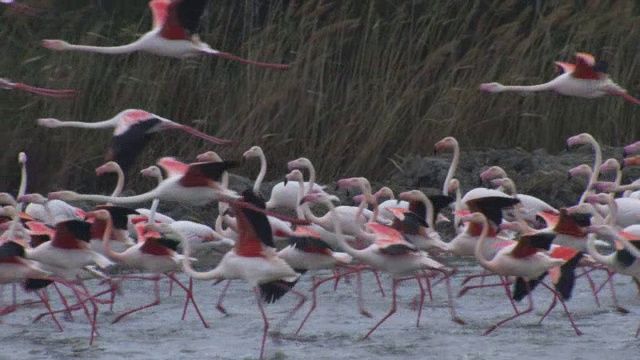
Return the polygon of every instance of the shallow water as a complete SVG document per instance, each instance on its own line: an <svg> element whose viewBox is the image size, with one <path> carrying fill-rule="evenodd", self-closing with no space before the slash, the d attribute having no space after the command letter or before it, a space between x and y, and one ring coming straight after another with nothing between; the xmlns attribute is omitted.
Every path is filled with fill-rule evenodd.
<svg viewBox="0 0 640 360"><path fill-rule="evenodd" d="M508 323L486 336L481 335L487 327L513 313L502 288L489 288L470 291L464 297L455 299L459 316L467 322L463 326L450 321L445 288L442 283L433 288L433 302L426 298L420 328L415 327L417 312L412 309L414 296L418 294L416 281L406 281L398 288L398 311L367 340L360 340L388 310L391 302L389 276L381 275L387 295L382 298L371 273L364 273L363 278L365 305L374 318L363 317L357 310L353 278L350 284L341 282L335 292L331 283L322 284L318 293L318 307L298 337L294 333L310 304L310 296L302 309L287 322L279 325L299 299L290 293L274 304L266 305L272 331L280 329L281 337L270 336L266 342L265 359L368 359L434 358L443 359L500 359L550 357L561 359L581 359L622 356L636 358L640 348L640 340L633 337L640 322L640 308L636 287L627 276L617 275L614 279L620 304L630 310L629 314L620 314L613 309L609 287L600 292L601 306L596 305L585 277L578 279L573 297L567 304L584 336L578 336L574 333L561 307L557 306L540 326L537 321L551 301L551 294L542 287L534 291L535 311ZM101 305L98 321L98 333L93 346L89 345L89 324L80 311L74 312L74 321L58 316L65 332L59 332L49 317L32 324L32 319L44 310L42 306L24 307L1 318L0 331L4 352L0 359L65 359L72 358L111 359L115 358L142 359L253 359L258 357L263 326L254 295L245 282L235 281L229 289L225 303L229 316L224 316L214 308L223 284L212 286L212 282L194 281L196 300L211 328L205 329L191 306L184 321L180 321L184 300L184 291L174 287L173 296L168 295L168 279L161 282L161 305L132 314L116 324L110 323L120 312L150 302L153 298L153 285L149 282L127 280L123 286L123 296L118 296L113 312L108 312L108 305ZM457 260L460 272L454 278L453 285L456 295L464 275L481 272L481 268L471 261ZM295 289L306 292L310 284L310 276L303 276ZM3 302L9 301L10 287L5 287ZM594 273L594 278L600 284L606 276ZM20 300L31 297L19 291ZM519 307L526 308L526 299Z"/></svg>

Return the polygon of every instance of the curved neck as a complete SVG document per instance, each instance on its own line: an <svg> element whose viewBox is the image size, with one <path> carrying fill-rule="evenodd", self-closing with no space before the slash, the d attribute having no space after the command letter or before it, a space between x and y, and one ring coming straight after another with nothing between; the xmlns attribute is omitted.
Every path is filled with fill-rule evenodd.
<svg viewBox="0 0 640 360"><path fill-rule="evenodd" d="M620 186L622 178L622 171L619 165L617 168L616 166L616 176L614 182L615 182L616 186ZM610 192L609 194L611 198L615 198L615 192Z"/></svg>
<svg viewBox="0 0 640 360"><path fill-rule="evenodd" d="M59 121L47 127L55 128L62 127L70 127L90 129L101 129L113 127L117 126L120 119L116 117L108 120L96 122L67 121Z"/></svg>
<svg viewBox="0 0 640 360"><path fill-rule="evenodd" d="M11 223L7 232L7 239L9 240L13 239L13 237L19 225L20 219L20 214L24 208L24 202L19 202L16 207L16 216ZM21 162L21 180L19 186L18 193L16 199L21 197L21 196L25 195L27 186L27 173L26 162ZM46 213L49 213L48 209Z"/></svg>
<svg viewBox="0 0 640 360"><path fill-rule="evenodd" d="M607 215L604 220L604 224L614 226L616 225L618 210L618 206L614 199L611 197L607 197L607 200L606 205L607 205L609 209L609 213Z"/></svg>
<svg viewBox="0 0 640 360"><path fill-rule="evenodd" d="M367 199L370 194L371 193L367 193L363 198L358 207L358 211L357 211L354 219L356 231L356 237L365 240L370 243L375 242L375 236L371 234L364 231L362 226L360 226L359 220L362 215L363 217L364 207L368 204ZM370 222L374 222L376 217L377 203L376 201L374 204L375 209L374 214ZM334 216L332 212L332 221L339 223L339 219L333 220Z"/></svg>
<svg viewBox="0 0 640 360"><path fill-rule="evenodd" d="M487 218L483 218L482 225L482 231L477 242L474 252L475 256L483 268L493 271L493 264L488 260L486 258L483 250L485 242L489 229L489 225L486 219Z"/></svg>
<svg viewBox="0 0 640 360"><path fill-rule="evenodd" d="M355 258L362 259L363 250L358 250L350 246L347 242L342 231L341 225L338 219L338 215L333 204L329 201L326 205L329 207L329 211L331 215L331 221L333 224L333 229L336 235L337 240L342 249L350 255Z"/></svg>
<svg viewBox="0 0 640 360"><path fill-rule="evenodd" d="M145 202L156 198L157 188L149 192L133 196L125 197L113 197L101 195L93 194L77 194L74 198L74 200L80 200L100 202L110 202L114 204L133 204Z"/></svg>
<svg viewBox="0 0 640 360"><path fill-rule="evenodd" d="M127 258L120 253L113 251L110 246L112 229L113 229L113 221L110 216L106 222L106 226L103 235L102 239L106 255L110 258L121 263L127 264Z"/></svg>
<svg viewBox="0 0 640 360"><path fill-rule="evenodd" d="M310 193L315 184L316 178L316 174L314 166L311 164L309 164L309 166L307 168L309 172L309 175L308 186L305 192L305 195Z"/></svg>
<svg viewBox="0 0 640 360"><path fill-rule="evenodd" d="M313 213L308 205L305 204L301 207L305 218L317 224L326 229L330 224L326 222L327 218L326 216L322 217L319 217L314 214ZM332 214L331 217L333 216Z"/></svg>
<svg viewBox="0 0 640 360"><path fill-rule="evenodd" d="M267 171L267 163L265 155L261 152L259 155L260 161L260 170L258 175L255 181L253 189L254 193L259 194L259 191Z"/></svg>
<svg viewBox="0 0 640 360"><path fill-rule="evenodd" d="M184 251L182 259L183 270L190 276L195 279L204 280L216 279L221 277L219 274L220 272L217 267L210 271L206 272L199 272L193 269L191 262L191 247L189 242L180 232L174 231L174 233L180 240L183 246Z"/></svg>
<svg viewBox="0 0 640 360"><path fill-rule="evenodd" d="M582 195L580 199L579 204L584 203L587 197L591 192L592 185L598 180L599 172L600 167L602 163L602 156L601 149L598 143L595 140L590 142L594 150L595 157L594 161L594 165L592 169L592 173L589 179L586 190Z"/></svg>
<svg viewBox="0 0 640 360"><path fill-rule="evenodd" d="M304 182L302 179L298 179L298 183L299 185L296 204L295 209L297 218L300 219L305 219L304 212L301 205L299 203L304 196L305 191L304 190Z"/></svg>
<svg viewBox="0 0 640 360"><path fill-rule="evenodd" d="M512 85L503 85L501 92L536 92L541 91L554 90L556 83L555 84L557 78L545 83L541 84L524 86Z"/></svg>
<svg viewBox="0 0 640 360"><path fill-rule="evenodd" d="M113 192L110 197L116 197L120 196L124 187L124 182L125 178L124 174L122 170L118 165L116 168L117 180L116 187L115 187Z"/></svg>
<svg viewBox="0 0 640 360"><path fill-rule="evenodd" d="M595 238L590 236L587 241L586 248L589 255L593 257L595 261L604 265L611 267L614 265L614 258L616 253L615 252L609 255L604 255L600 253L597 249L595 245Z"/></svg>
<svg viewBox="0 0 640 360"><path fill-rule="evenodd" d="M457 142L456 142L454 146L453 157L447 174L443 185L443 195L448 195L447 187L448 187L450 181L452 180L458 165L460 153L459 146Z"/></svg>

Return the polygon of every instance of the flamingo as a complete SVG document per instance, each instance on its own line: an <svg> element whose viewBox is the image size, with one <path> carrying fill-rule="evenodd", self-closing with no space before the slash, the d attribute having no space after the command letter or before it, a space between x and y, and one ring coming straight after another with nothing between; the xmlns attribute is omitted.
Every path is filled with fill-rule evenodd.
<svg viewBox="0 0 640 360"><path fill-rule="evenodd" d="M206 272L198 272L193 269L189 258L191 249L188 241L178 233L173 232L181 241L185 250L183 261L183 267L185 272L195 279L203 280L244 279L254 289L259 309L263 317L264 327L259 358L263 358L266 339L269 326L269 322L263 306L263 300L269 303L274 302L291 290L299 278L299 274L281 258L277 255L268 221L265 215L264 202L250 190L244 190L241 195L248 202L243 205L239 202L232 202L230 205L238 220L239 237L234 248L226 254L214 269ZM158 230L164 233L172 231L169 226L161 224L153 224L149 228ZM288 219L288 221L303 225L307 222ZM303 299L291 313L296 311L304 301L304 295L299 294ZM251 204L250 209L246 204Z"/></svg>
<svg viewBox="0 0 640 360"><path fill-rule="evenodd" d="M142 217L147 222L160 222L170 224L176 221L174 219L164 214L157 212L157 208L159 204L159 199L155 198L152 202L150 209L144 208L137 208L136 210ZM141 175L146 177L155 178L159 185L164 179L161 171L159 167L154 165L140 171ZM129 229L130 233L136 234L135 228L132 223L133 219L136 219L136 217L132 217L130 223ZM226 186L223 181L223 186ZM223 178L224 180L224 173Z"/></svg>
<svg viewBox="0 0 640 360"><path fill-rule="evenodd" d="M640 152L640 141L637 141L633 143L628 145L623 148L623 158L625 158L629 155Z"/></svg>
<svg viewBox="0 0 640 360"><path fill-rule="evenodd" d="M120 253L114 251L111 247L111 239L110 234L114 225L114 220L109 211L102 209L89 212L88 216L93 217L106 223L103 239L105 250L110 258L129 267L141 269L155 274L150 278L141 278L154 281L154 288L155 298L153 302L127 311L116 317L112 323L118 322L125 317L135 312L155 306L160 304L159 287L160 274L181 270L180 262L184 256L176 253L178 242L170 239L162 238L158 233L146 230L144 224L137 224L139 238L137 244ZM189 301L192 303L204 327L208 328L209 326L202 316L193 296L192 286L186 287L170 273L167 273L169 278L186 292L186 299L182 319L184 319Z"/></svg>
<svg viewBox="0 0 640 360"><path fill-rule="evenodd" d="M293 210L297 207L297 187L299 186L297 182L291 182L291 183L283 181L273 186L270 197L266 204L267 209L285 208ZM324 192L325 186L321 186L315 183L316 179L316 174L314 166L308 158L299 158L288 162L287 166L290 171L296 169L307 169L309 172L309 181L304 183L305 187L305 194L312 192Z"/></svg>
<svg viewBox="0 0 640 360"><path fill-rule="evenodd" d="M241 198L235 192L222 187L218 182L223 172L230 168L237 166L236 162L230 161L193 163L188 165L177 161L172 158L163 158L157 163L166 168L171 176L164 180L157 187L149 192L129 197L113 197L91 194L79 194L72 191L63 191L48 193L48 199L59 199L67 201L80 200L103 202L111 202L115 204L128 204L144 202L157 198L163 200L183 203L200 206L222 199L237 199Z"/></svg>
<svg viewBox="0 0 640 360"><path fill-rule="evenodd" d="M9 90L18 90L49 97L60 98L68 98L75 97L77 94L75 90L69 89L53 89L34 87L21 83L16 83L4 78L0 78L0 89Z"/></svg>
<svg viewBox="0 0 640 360"><path fill-rule="evenodd" d="M443 195L449 195L448 190L449 185L454 176L459 162L460 150L459 145L457 141L454 137L449 136L442 139L435 144L434 149L434 154L444 149L453 149L453 157L445 179L443 185L442 191Z"/></svg>
<svg viewBox="0 0 640 360"><path fill-rule="evenodd" d="M379 326L395 313L397 307L396 302L397 295L396 291L399 283L406 280L415 279L418 272L427 269L444 273L447 282L451 274L445 270L443 265L432 259L424 252L419 250L413 245L405 240L400 233L393 229L381 224L370 222L365 225L375 234L376 239L373 244L361 250L356 249L350 246L343 237L340 221L333 220L333 225L342 249L354 258L374 267L390 273L393 278L392 287L392 304L388 313L375 325L369 331L362 339L367 339ZM335 208L329 198L322 194L314 193L306 195L303 199L304 202L319 202L328 207L333 219L338 219L338 214L335 213ZM450 296L449 299L449 306L453 322L464 324L463 320L457 317ZM420 310L424 297L424 290L420 282L421 299Z"/></svg>
<svg viewBox="0 0 640 360"><path fill-rule="evenodd" d="M601 148L597 141L593 137L593 136L587 133L582 133L571 137L567 139L567 148L578 145L587 144L592 146L594 153L594 164L592 168L592 172L588 182L587 188L588 190L583 193L578 203L584 203L586 196L592 194L591 189L592 185L597 181L599 174L600 168L602 164L602 155Z"/></svg>
<svg viewBox="0 0 640 360"><path fill-rule="evenodd" d="M538 283L550 290L563 306L570 322L577 335L582 335L581 331L577 328L561 294L544 283L542 279L551 269L565 264L566 260L554 258L546 254L543 250L549 250L555 234L541 232L524 236L516 243L501 249L491 260L487 260L483 251L490 226L484 214L477 212L463 216L463 220L481 225L482 230L474 253L481 266L486 269L502 276L517 276L513 298L522 298L524 293L528 297L529 307L521 312L516 310L516 314L493 325L486 330L484 335L488 334L505 323L533 310L533 300L530 292Z"/></svg>
<svg viewBox="0 0 640 360"><path fill-rule="evenodd" d="M196 32L208 0L150 0L149 5L153 18L153 26L151 30L132 43L126 45L110 47L103 47L83 45L74 45L62 40L43 40L42 45L46 48L57 51L76 51L106 54L126 54L141 51L167 57L182 58L200 55L210 55L237 61L253 65L281 70L287 70L290 65L259 62L239 57L226 52L222 52L211 48L208 44L202 42Z"/></svg>
<svg viewBox="0 0 640 360"><path fill-rule="evenodd" d="M114 128L113 136L106 158L117 162L125 173L132 165L134 160L143 149L154 133L166 130L179 130L216 144L228 144L232 141L208 135L188 126L180 124L147 111L136 109L127 109L120 112L110 119L104 121L94 122L62 121L52 118L41 118L36 122L40 125L48 128L71 127L89 129L95 129Z"/></svg>
<svg viewBox="0 0 640 360"><path fill-rule="evenodd" d="M37 193L21 195L17 200L20 202L28 202L29 204L25 209L25 213L35 219L43 222L49 225L54 226L61 221L82 219L87 214L81 209L73 206L61 200L49 200L42 195Z"/></svg>
<svg viewBox="0 0 640 360"><path fill-rule="evenodd" d="M596 60L591 54L585 53L576 53L576 63L572 64L561 62L555 63L562 74L550 81L542 84L526 86L507 86L496 82L488 83L484 83L480 85L480 90L495 93L511 91L518 92L534 92L551 90L564 95L573 96L591 99L600 97L606 95L611 95L620 96L624 99L635 104L640 104L640 100L628 94L626 90L612 80L608 75L607 62L600 60Z"/></svg>

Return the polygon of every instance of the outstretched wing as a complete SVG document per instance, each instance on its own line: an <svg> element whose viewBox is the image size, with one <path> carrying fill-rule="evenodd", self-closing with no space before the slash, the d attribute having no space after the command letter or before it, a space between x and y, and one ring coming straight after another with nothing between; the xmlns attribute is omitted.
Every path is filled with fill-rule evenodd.
<svg viewBox="0 0 640 360"><path fill-rule="evenodd" d="M168 5L167 10L166 19L163 25L160 33L163 38L170 40L186 40L197 32L198 25L205 8L207 0L175 0Z"/></svg>
<svg viewBox="0 0 640 360"><path fill-rule="evenodd" d="M162 27L166 21L167 15L167 10L170 4L171 4L171 0L153 0L149 2L149 7L152 13L153 21L153 28Z"/></svg>

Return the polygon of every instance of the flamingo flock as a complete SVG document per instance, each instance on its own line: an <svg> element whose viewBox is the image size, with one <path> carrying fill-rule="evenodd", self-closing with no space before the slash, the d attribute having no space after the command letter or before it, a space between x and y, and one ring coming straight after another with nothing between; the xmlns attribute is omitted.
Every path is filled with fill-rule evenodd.
<svg viewBox="0 0 640 360"><path fill-rule="evenodd" d="M588 176L587 188L575 204L557 209L540 199L518 192L514 180L497 164L476 175L490 186L463 190L455 174L460 155L459 142L451 135L434 144L435 151L453 150L453 161L438 193L425 193L422 188L397 193L388 185L375 192L365 177L350 177L337 180L338 192L357 191L353 204L341 204L341 197L318 183L313 163L306 157L291 158L284 180L274 186L268 199L260 191L268 169L263 148L254 145L244 152L242 160L259 159L261 167L251 188L231 189L228 175L245 162L223 158L213 150L196 156L191 164L167 155L139 172L158 181L155 187L142 194L122 196L136 159L157 131L180 130L217 145L234 145L234 140L222 139L141 109L126 109L106 121L86 122L40 118L37 125L52 128L75 127L87 129L115 128L105 164L96 169L97 176L110 172L118 175L112 194L81 194L67 189L46 194L28 193L27 154L19 153L20 186L16 194L0 193L0 285L12 285L13 297L9 304L0 304L0 317L27 307L43 306L43 311L34 321L49 317L59 331L65 331L57 316L62 314L71 320L79 311L90 325L89 344L98 340L103 308L113 311L122 296L122 282L151 281L154 300L120 313L111 323L135 321L135 313L158 306L163 299L158 282L164 277L186 294L181 320L193 306L204 328L211 328L206 311L198 307L194 293L193 281L226 282L218 300L217 311L228 313L222 303L233 280L250 285L263 322L259 356L263 359L271 324L264 305L292 295L298 300L282 321L293 320L311 295L311 305L294 332L297 337L311 318L322 297L316 289L330 282L337 292L352 283L360 315L372 317L364 302L362 276L374 276L381 296L385 296L383 280L391 278L390 309L362 336L363 340L384 329L384 323L398 311L398 287L402 284L416 284L417 292L414 303L418 328L425 300L440 283L447 295L446 305L452 322L464 327L471 314L460 315L453 292L458 269L453 260L462 257L476 262L486 271L463 278L457 295L492 287L503 289L513 314L487 327L485 335L535 310L531 293L537 288L547 291L553 302L538 321L542 322L559 302L575 334L583 334L568 308L576 280L588 282L597 307L602 289L608 284L617 311L628 312L617 301L613 276L630 276L640 289L640 195L640 181L621 185L621 169L640 165L640 142L626 146L623 160L609 159L603 162L599 144L589 133L578 134L567 139L567 147L589 145L594 151L594 166L583 164L568 170L569 177ZM257 62L212 49L197 37L198 22L206 7L207 0L152 0L153 28L134 43L115 47L72 45L61 40L43 40L46 49L118 54L145 51L162 56L181 57L206 54L282 71L289 65ZM586 53L577 53L575 64L557 62L564 73L546 84L531 86L505 86L498 83L482 84L480 90L492 92L553 90L565 95L592 98L610 94L639 105L639 101L608 77L606 63ZM218 203L217 214L203 223L172 218L157 211L159 202L197 207ZM0 88L59 98L75 96L75 91L44 89L0 79ZM223 256L210 270L195 270L192 263L212 256L211 249ZM456 235L449 239L435 225L450 223ZM297 285L301 277L311 276L310 295ZM600 173L616 171L614 182L599 181ZM591 275L595 270L606 274L604 282L598 285ZM116 264L129 270L125 274L111 270ZM527 298L528 305L523 311L516 303ZM189 283L181 281L175 273L184 273ZM26 299L18 301L18 289Z"/></svg>

